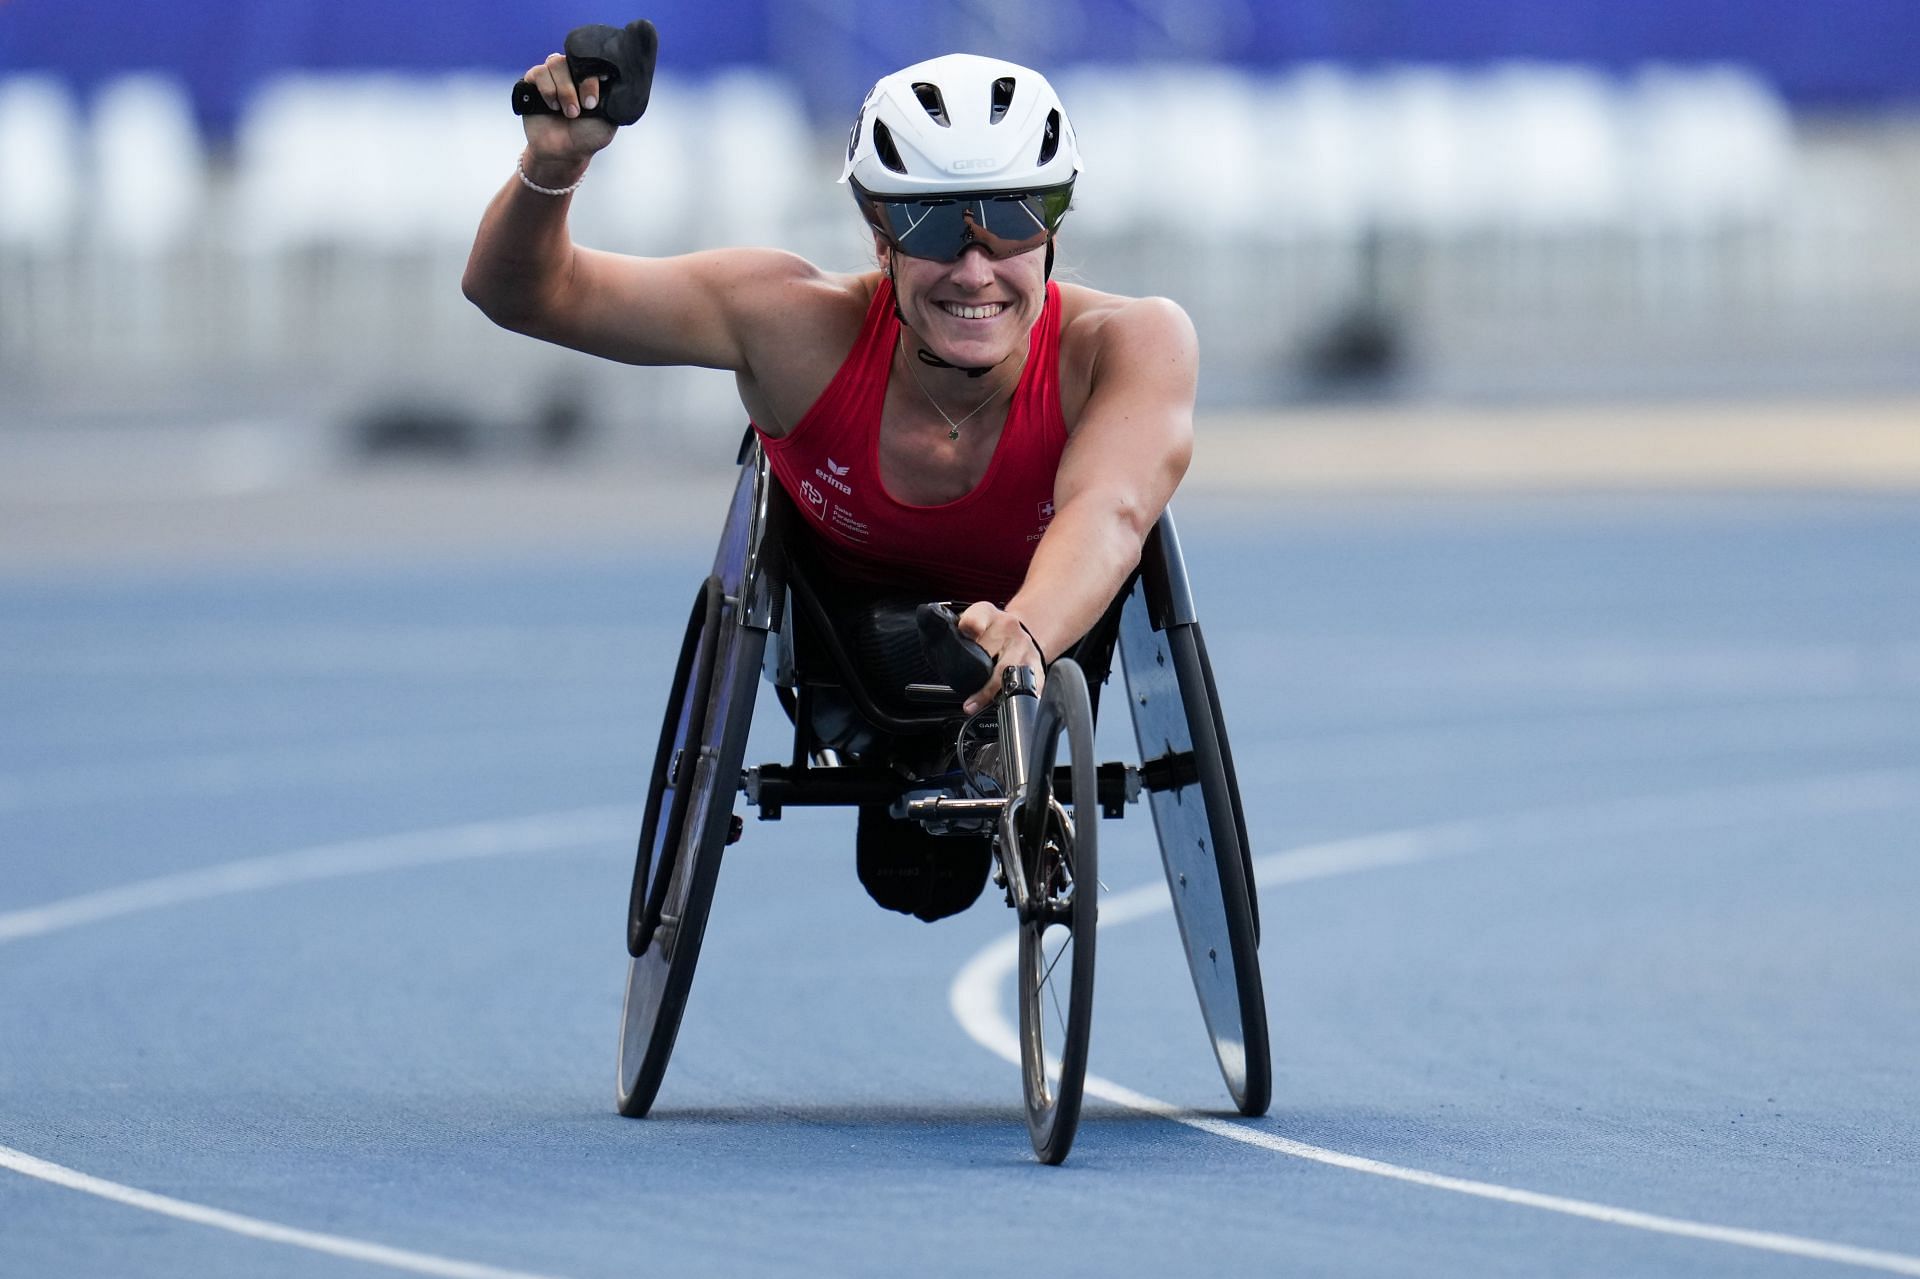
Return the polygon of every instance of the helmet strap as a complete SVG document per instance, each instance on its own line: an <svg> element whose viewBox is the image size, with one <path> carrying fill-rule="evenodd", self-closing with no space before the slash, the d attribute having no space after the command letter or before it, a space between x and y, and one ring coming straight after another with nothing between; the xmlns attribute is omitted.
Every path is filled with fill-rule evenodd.
<svg viewBox="0 0 1920 1279"><path fill-rule="evenodd" d="M956 369L963 372L970 378L978 379L991 371L994 366L974 367L954 365L942 359L926 348L922 347L917 350L917 358L924 364L935 368Z"/></svg>

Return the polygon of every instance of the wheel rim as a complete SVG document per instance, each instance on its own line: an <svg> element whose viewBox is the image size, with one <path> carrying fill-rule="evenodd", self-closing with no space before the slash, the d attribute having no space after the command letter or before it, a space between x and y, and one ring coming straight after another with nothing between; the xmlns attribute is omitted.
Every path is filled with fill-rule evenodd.
<svg viewBox="0 0 1920 1279"><path fill-rule="evenodd" d="M689 707L705 707L697 725L686 712L677 718L688 726L683 740L687 760L677 789L684 796L678 804L662 803L668 814L656 833L645 919L652 921L643 954L630 960L617 1068L617 1104L621 1113L635 1118L648 1112L665 1073L692 981L731 822L734 785L743 755L764 644L764 633L733 626L723 609L705 661L711 672L703 679L696 670Z"/></svg>
<svg viewBox="0 0 1920 1279"><path fill-rule="evenodd" d="M703 939L725 846L730 840L733 800L738 788L767 635L766 619L777 614L783 580L779 569L762 560L773 483L756 445L742 450L742 467L715 557L713 575L704 585L683 651L687 685L676 679L678 710L668 712L655 760L629 912L630 944L644 954L630 960L616 1075L617 1102L620 1113L637 1118L649 1112L673 1050ZM680 767L672 763L679 747L686 747Z"/></svg>
<svg viewBox="0 0 1920 1279"><path fill-rule="evenodd" d="M693 708L707 706L715 671L724 594L718 579L708 578L695 598L681 649L650 774L629 905L627 950L636 959L645 953L659 922L669 885L674 846L684 825L691 769L686 766L685 746L702 725L693 723Z"/></svg>
<svg viewBox="0 0 1920 1279"><path fill-rule="evenodd" d="M1023 923L1020 968L1023 996L1033 1007L1022 1015L1023 1034L1027 1040L1022 1054L1029 1105L1037 1121L1050 1129L1057 1113L1062 1091L1063 1054L1070 1041L1076 946L1074 924L1074 899L1080 888L1074 877L1073 836L1058 805L1049 805L1034 881L1037 893L1031 918Z"/></svg>
<svg viewBox="0 0 1920 1279"><path fill-rule="evenodd" d="M1137 591L1122 616L1120 639L1130 703L1143 763L1166 768L1172 782L1150 790L1149 798L1181 941L1216 1061L1235 1106L1246 1115L1265 1113L1271 1094L1270 1050L1257 945L1257 921L1251 906L1229 765L1214 729L1217 717L1195 624L1153 631L1148 611Z"/></svg>
<svg viewBox="0 0 1920 1279"><path fill-rule="evenodd" d="M1018 971L1023 1078L1030 1134L1036 1154L1048 1164L1065 1159L1077 1130L1090 1035L1097 907L1097 812L1092 747L1092 725L1084 679L1072 661L1061 661L1051 673L1035 724L1035 740L1029 756L1027 792L1032 807L1019 820L1021 869L1029 887L1029 909L1020 926ZM1064 804L1055 794L1055 766L1063 736L1069 768Z"/></svg>

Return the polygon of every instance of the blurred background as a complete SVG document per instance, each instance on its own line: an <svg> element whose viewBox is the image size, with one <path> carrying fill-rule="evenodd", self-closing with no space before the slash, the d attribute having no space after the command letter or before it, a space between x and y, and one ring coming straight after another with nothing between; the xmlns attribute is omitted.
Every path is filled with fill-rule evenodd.
<svg viewBox="0 0 1920 1279"><path fill-rule="evenodd" d="M1746 1261L1725 1240L1833 1239L1844 1262L1920 1272L1920 554L1920 0L662 0L655 104L594 166L573 208L582 242L648 254L758 241L858 270L871 249L838 174L850 117L878 74L953 48L998 53L1046 69L1071 110L1089 165L1060 252L1069 279L1178 299L1198 323L1204 362L1197 454L1176 503L1265 890L1263 963L1279 1065L1273 1134L1398 1165L1708 1224L1717 1234L1670 1240L1300 1164L1102 1107L1064 1179L1029 1175L1012 1069L969 1041L947 1013L952 979L1006 923L993 904L932 930L870 906L854 880L852 813L796 811L733 848L659 1117L625 1126L608 1107L633 830L693 588L707 575L744 416L725 373L615 367L494 329L458 291L473 228L522 147L508 86L576 25L639 16L579 0L0 0L0 1277L363 1275L361 1260L308 1258L21 1179L9 1153L298 1228L550 1274L775 1273L977 1275L1031 1263L999 1204L1034 1203L1078 1273L1379 1275L1810 1273L1824 1252ZM1222 1104L1169 917L1103 917L1096 1072L1210 1114ZM1110 899L1160 880L1151 826L1139 811L1100 836ZM778 699L760 696L753 763L787 756ZM1134 758L1123 716L1107 715L1100 758Z"/></svg>
<svg viewBox="0 0 1920 1279"><path fill-rule="evenodd" d="M732 243L782 244L832 268L860 269L871 254L837 172L845 128L867 85L885 70L953 48L993 52L1046 69L1073 113L1088 165L1061 248L1064 274L1119 292L1167 293L1190 309L1204 339L1203 407L1217 411L1346 402L1423 405L1912 394L1920 383L1920 11L1906 0L1453 0L1067 0L1043 6L973 0L911 13L877 0L666 0L650 10L662 33L662 75L649 116L599 160L576 204L576 237L600 247L657 254ZM495 330L459 296L458 279L477 218L521 145L506 86L576 24L631 16L570 1L440 3L0 0L0 425L222 423L256 469L363 452L639 455L710 446L716 423L741 418L729 377L707 371L618 369Z"/></svg>

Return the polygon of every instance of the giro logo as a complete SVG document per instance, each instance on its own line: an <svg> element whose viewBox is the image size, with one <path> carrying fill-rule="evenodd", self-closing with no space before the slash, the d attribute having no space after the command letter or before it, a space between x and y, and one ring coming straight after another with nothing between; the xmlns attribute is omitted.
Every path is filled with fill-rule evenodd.
<svg viewBox="0 0 1920 1279"><path fill-rule="evenodd" d="M951 162L950 168L955 171L973 171L993 169L999 167L999 162L994 156L970 159L962 159Z"/></svg>

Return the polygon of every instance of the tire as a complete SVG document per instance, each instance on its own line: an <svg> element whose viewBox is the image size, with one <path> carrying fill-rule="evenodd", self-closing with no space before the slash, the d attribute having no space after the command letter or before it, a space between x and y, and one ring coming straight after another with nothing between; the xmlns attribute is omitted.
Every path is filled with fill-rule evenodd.
<svg viewBox="0 0 1920 1279"><path fill-rule="evenodd" d="M688 793L685 777L669 778L674 760L686 758L680 753L689 732L688 715L692 707L705 707L710 697L724 593L717 578L708 578L695 598L669 694L651 771L630 896L628 922L628 952L634 959L642 956L659 921L661 902L670 877L662 874L657 881L650 874L655 864L665 861L660 850L661 833L682 830Z"/></svg>
<svg viewBox="0 0 1920 1279"><path fill-rule="evenodd" d="M1020 922L1017 972L1023 1082L1030 1139L1037 1157L1054 1166L1065 1160L1077 1131L1087 1063L1093 999L1098 884L1097 835L1099 820L1090 697L1083 673L1071 659L1062 659L1049 671L1036 719L1026 781L1029 802L1014 824L1022 834L1018 860L1029 886L1029 915ZM1062 737L1066 740L1067 776L1056 785L1056 762Z"/></svg>
<svg viewBox="0 0 1920 1279"><path fill-rule="evenodd" d="M1271 1102L1271 1053L1258 951L1258 922L1252 900L1244 823L1204 645L1196 623L1175 624L1160 632L1152 629L1145 606L1136 597L1122 616L1121 640L1130 700L1145 773L1158 773L1148 792L1174 909L1198 1001L1224 1082L1239 1112L1250 1117L1265 1114Z"/></svg>
<svg viewBox="0 0 1920 1279"><path fill-rule="evenodd" d="M1241 857L1244 884L1256 949L1260 943L1261 931L1258 892L1253 870L1251 848L1229 740L1203 633L1197 621L1192 628L1217 744L1232 808L1235 832Z"/></svg>
<svg viewBox="0 0 1920 1279"><path fill-rule="evenodd" d="M1231 762L1214 731L1218 713L1211 696L1213 678L1200 637L1200 623L1172 627L1167 638L1187 708L1187 725L1194 744L1194 763L1213 836L1212 869L1219 884L1219 916L1202 922L1202 908L1188 908L1195 931L1207 931L1211 966L1219 964L1217 937L1222 930L1233 958L1233 999L1222 999L1217 986L1200 982L1199 950L1188 944L1187 961L1194 965L1194 983L1213 1043L1213 1053L1240 1115L1261 1117L1273 1100L1273 1057L1267 1041L1267 996L1260 978L1260 920L1256 917L1240 833L1243 829ZM1171 881L1174 858L1168 858L1167 875ZM1187 932L1188 918L1184 915L1180 927Z"/></svg>
<svg viewBox="0 0 1920 1279"><path fill-rule="evenodd" d="M734 831L733 798L737 791L766 637L764 631L739 625L716 577L704 583L690 619L651 775L629 912L629 963L617 1067L617 1106L622 1116L643 1117L651 1108L670 1058L696 966L723 853Z"/></svg>

